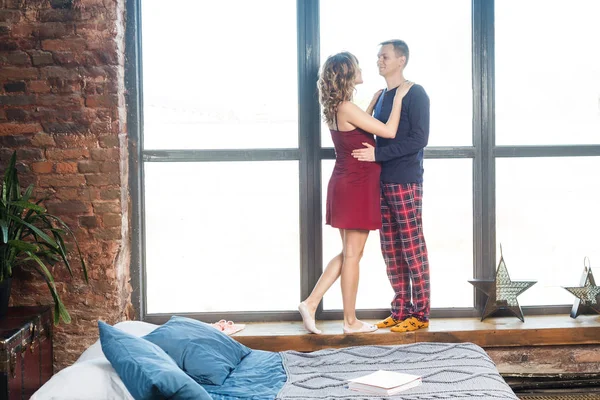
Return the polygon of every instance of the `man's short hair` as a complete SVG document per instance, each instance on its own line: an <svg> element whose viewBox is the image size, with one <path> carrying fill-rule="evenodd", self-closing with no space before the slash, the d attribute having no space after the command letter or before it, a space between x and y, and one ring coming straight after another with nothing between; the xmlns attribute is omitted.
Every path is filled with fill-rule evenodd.
<svg viewBox="0 0 600 400"><path fill-rule="evenodd" d="M407 43L402 40L395 39L391 40L388 40L380 43L381 46L388 45L393 45L394 49L395 52L398 57L403 56L407 57L406 58L405 67L408 62L409 58L409 49Z"/></svg>

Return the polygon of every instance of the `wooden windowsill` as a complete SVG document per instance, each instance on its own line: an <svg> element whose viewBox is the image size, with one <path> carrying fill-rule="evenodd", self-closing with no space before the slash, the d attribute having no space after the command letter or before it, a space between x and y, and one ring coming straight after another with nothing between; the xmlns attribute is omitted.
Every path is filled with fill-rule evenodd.
<svg viewBox="0 0 600 400"><path fill-rule="evenodd" d="M317 321L317 327L323 331L322 335L307 334L301 322L280 322L248 323L245 329L233 336L238 341L254 349L277 351L289 350L306 351L362 345L383 345L406 344L418 342L471 342L485 348L502 347L564 345L600 344L600 315L582 315L574 320L567 315L545 315L543 316L527 316L524 323L513 317L491 318L481 321L477 318L447 318L431 319L429 328L407 333L395 333L385 328L369 334L346 335L342 334L342 321Z"/></svg>

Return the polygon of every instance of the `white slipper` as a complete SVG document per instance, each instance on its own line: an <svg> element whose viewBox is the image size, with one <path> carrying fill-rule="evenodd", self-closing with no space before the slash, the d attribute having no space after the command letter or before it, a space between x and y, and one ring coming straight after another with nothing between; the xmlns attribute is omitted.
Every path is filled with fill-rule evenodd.
<svg viewBox="0 0 600 400"><path fill-rule="evenodd" d="M319 334L323 333L320 330L316 328L316 324L314 318L312 318L308 309L308 308L304 302L301 302L298 307L298 309L302 317L305 329L312 333Z"/></svg>
<svg viewBox="0 0 600 400"><path fill-rule="evenodd" d="M361 322L362 324L361 328L357 329L353 329L348 327L344 325L343 330L344 334L345 334L368 333L376 331L378 329L377 326L366 323L362 321Z"/></svg>

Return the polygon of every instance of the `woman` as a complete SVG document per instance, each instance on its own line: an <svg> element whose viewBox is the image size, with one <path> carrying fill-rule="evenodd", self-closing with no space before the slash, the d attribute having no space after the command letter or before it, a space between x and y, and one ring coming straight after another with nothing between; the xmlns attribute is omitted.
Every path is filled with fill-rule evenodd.
<svg viewBox="0 0 600 400"><path fill-rule="evenodd" d="M366 112L352 102L355 85L363 83L361 71L355 56L346 51L329 57L323 65L318 83L320 99L323 110L324 118L330 129L336 153L336 163L328 186L327 197L326 224L339 229L342 241L342 252L330 261L309 297L298 305L306 330L320 335L321 331L316 328L314 316L317 307L326 292L340 275L344 313L343 332L349 334L375 331L378 327L362 322L356 318L355 306L359 279L359 264L369 232L381 228L380 197L380 165L376 163L362 163L351 156L352 150L364 147L364 142L375 146L374 135L389 138L395 137L400 119L402 99L413 83L406 82L397 90L389 120L384 124L371 115L381 91L375 94Z"/></svg>

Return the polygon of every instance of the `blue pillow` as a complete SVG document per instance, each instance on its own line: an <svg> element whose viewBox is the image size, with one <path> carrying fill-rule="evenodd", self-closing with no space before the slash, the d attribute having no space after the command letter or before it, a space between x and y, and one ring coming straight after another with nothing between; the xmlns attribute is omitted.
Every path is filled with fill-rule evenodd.
<svg viewBox="0 0 600 400"><path fill-rule="evenodd" d="M200 384L217 385L222 385L229 374L251 350L208 324L189 318L173 316L169 321L143 338L157 345L173 358L179 367Z"/></svg>
<svg viewBox="0 0 600 400"><path fill-rule="evenodd" d="M98 321L102 349L106 357L118 374L131 394L136 400L155 399L191 399L212 400L210 396L203 387L198 384L182 371L168 355L156 345L138 337L128 334L101 321Z"/></svg>

